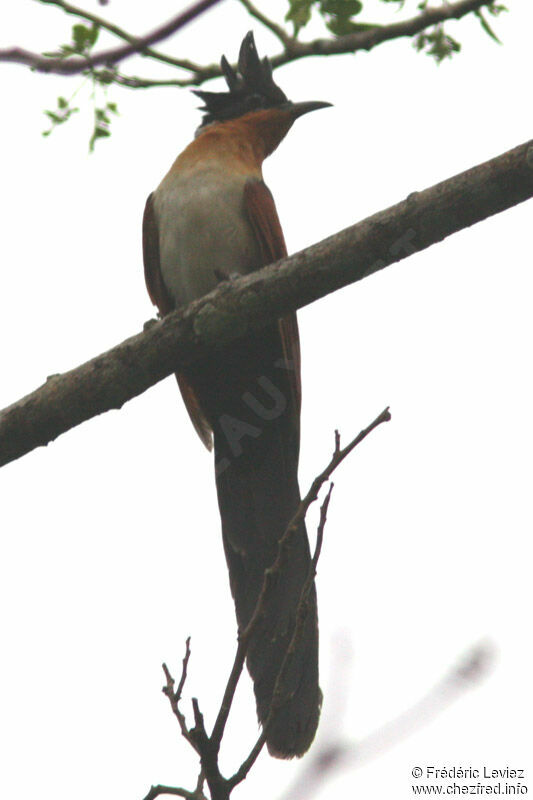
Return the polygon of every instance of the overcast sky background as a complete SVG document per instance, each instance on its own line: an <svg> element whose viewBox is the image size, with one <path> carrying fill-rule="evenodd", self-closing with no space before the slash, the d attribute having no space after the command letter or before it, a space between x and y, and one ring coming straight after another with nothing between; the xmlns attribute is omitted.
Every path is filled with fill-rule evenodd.
<svg viewBox="0 0 533 800"><path fill-rule="evenodd" d="M324 721L316 747L334 734L356 742L417 703L476 641L492 642L498 653L491 675L431 723L360 770L340 772L316 797L410 798L414 765L531 768L531 455L533 443L531 361L531 204L523 204L300 311L304 399L300 481L303 491L330 458L335 427L346 442L389 404L393 420L374 433L338 471L318 576ZM142 800L152 782L195 786L196 766L161 693L163 659L178 675L186 637L192 635L192 654L185 697L197 696L208 723L213 721L233 657L236 626L222 549L211 460L191 426L171 377L117 411L98 417L3 469L0 478L1 526L0 795L8 799ZM42 384L47 375L67 370L134 334L154 312L144 290L140 230L144 202L199 124L198 100L186 90L108 91L120 108L111 136L89 157L90 88L82 79L39 76L19 66L0 64L2 268L0 272L1 408ZM530 139L532 3L509 0L510 11L493 22L504 46L491 42L473 17L446 27L464 45L462 54L438 67L404 40L384 44L369 54L300 61L275 73L291 100L330 100L335 107L300 120L265 167L291 253L418 191ZM233 61L244 33L253 26L260 54L278 52L276 40L231 0L227 0L159 49L208 64L224 53ZM0 47L16 44L43 52L68 41L72 19L29 0L3 0ZM88 0L86 7L141 35L177 12L180 4L164 0L145 5L113 0L105 9ZM247 676L224 745L224 771L232 773L258 734ZM302 765L276 762L264 755L236 797L278 798ZM82 112L46 140L39 134L48 126L42 112L77 90ZM130 74L168 76L165 67L138 59L122 66ZM393 12L370 3L366 20L394 20ZM286 3L271 0L261 7L281 20Z"/></svg>

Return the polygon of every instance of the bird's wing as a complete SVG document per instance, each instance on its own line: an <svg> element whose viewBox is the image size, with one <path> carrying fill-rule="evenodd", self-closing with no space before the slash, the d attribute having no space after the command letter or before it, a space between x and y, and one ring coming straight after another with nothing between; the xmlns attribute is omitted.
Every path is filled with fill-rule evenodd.
<svg viewBox="0 0 533 800"><path fill-rule="evenodd" d="M244 195L244 207L259 246L262 262L261 266L265 266L285 257L287 253L285 241L273 197L269 189L262 180L252 179L245 184ZM285 361L285 366L288 371L296 409L299 415L301 403L301 382L300 367L301 363L298 327L296 313L294 312L279 320L279 328L281 336Z"/></svg>
<svg viewBox="0 0 533 800"><path fill-rule="evenodd" d="M166 315L174 308L164 284L160 267L159 233L157 221L154 210L153 193L148 196L143 217L143 255L145 280L148 293L153 304L157 306L161 315ZM193 389L183 373L175 373L183 399L192 422L200 438L208 450L212 450L212 435L211 428L203 412Z"/></svg>
<svg viewBox="0 0 533 800"><path fill-rule="evenodd" d="M143 253L145 281L148 293L153 304L157 306L161 315L164 316L172 310L172 305L164 285L160 268L159 232L154 210L153 192L147 198L144 212L142 229L143 239Z"/></svg>

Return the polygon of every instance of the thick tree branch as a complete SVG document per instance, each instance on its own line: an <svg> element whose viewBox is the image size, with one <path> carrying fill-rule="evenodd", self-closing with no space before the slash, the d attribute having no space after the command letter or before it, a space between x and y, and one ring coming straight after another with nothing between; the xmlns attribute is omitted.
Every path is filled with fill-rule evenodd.
<svg viewBox="0 0 533 800"><path fill-rule="evenodd" d="M76 425L107 410L118 408L171 373L231 341L283 315L424 249L454 233L533 196L533 140L423 191L410 194L405 200L290 257L255 273L221 285L213 292L182 310L175 312L109 351L62 375L53 376L41 387L0 413L0 466L50 441Z"/></svg>
<svg viewBox="0 0 533 800"><path fill-rule="evenodd" d="M130 88L149 88L153 86L196 86L222 74L219 64L199 65L184 59L172 59L149 49L151 45L169 36L189 21L220 0L203 0L146 36L137 38L132 36L116 26L101 20L104 27L127 41L127 45L98 53L88 58L73 56L66 58L49 57L17 47L0 50L0 61L23 64L37 71L67 75L79 74L96 67L109 67L136 53L140 53L156 59L192 71L192 75L188 78L155 80L119 75L115 82ZM239 0L251 15L273 32L284 43L283 51L271 57L272 66L277 67L308 56L325 56L352 53L362 50L368 51L383 42L405 37L411 37L432 26L453 19L457 20L490 4L491 0L459 0L455 2L444 2L441 6L427 8L412 18L388 25L378 26L366 30L331 38L319 38L309 42L300 41L286 33L284 29L268 18L248 0ZM62 7L70 13L75 13L74 8L62 0L41 0ZM83 11L82 17L90 21L91 15Z"/></svg>

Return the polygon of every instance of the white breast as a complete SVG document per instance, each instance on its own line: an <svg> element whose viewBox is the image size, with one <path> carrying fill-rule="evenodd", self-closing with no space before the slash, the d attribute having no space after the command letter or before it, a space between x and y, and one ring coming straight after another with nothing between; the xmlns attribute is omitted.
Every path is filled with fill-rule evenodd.
<svg viewBox="0 0 533 800"><path fill-rule="evenodd" d="M154 207L159 229L161 272L166 288L177 306L183 305L211 291L220 282L220 274L246 273L258 265L258 251L252 230L244 212L243 194L246 175L229 176L214 165L208 165L191 172L182 173L170 172L154 193Z"/></svg>

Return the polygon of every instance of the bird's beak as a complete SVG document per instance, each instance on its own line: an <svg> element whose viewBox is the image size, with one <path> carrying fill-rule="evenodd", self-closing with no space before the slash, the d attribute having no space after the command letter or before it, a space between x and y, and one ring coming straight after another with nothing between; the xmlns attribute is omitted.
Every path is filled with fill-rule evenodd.
<svg viewBox="0 0 533 800"><path fill-rule="evenodd" d="M305 102L291 103L290 108L291 114L294 120L303 115L313 111L332 106L332 103L321 101L303 101Z"/></svg>

